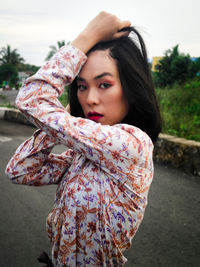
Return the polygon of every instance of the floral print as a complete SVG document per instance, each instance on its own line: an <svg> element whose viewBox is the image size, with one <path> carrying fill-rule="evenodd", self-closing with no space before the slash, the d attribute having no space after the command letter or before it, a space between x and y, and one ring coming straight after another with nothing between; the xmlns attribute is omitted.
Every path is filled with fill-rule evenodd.
<svg viewBox="0 0 200 267"><path fill-rule="evenodd" d="M131 246L131 241L141 223L147 203L147 197L153 174L153 168L152 155L153 145L148 135L136 127L125 124L119 124L112 126L100 124L90 120L71 116L56 98L63 92L64 85L71 83L87 59L85 55L78 49L69 45L61 48L58 53L33 76L28 79L21 89L16 100L17 106L39 129L17 149L7 166L6 172L13 183L38 186L52 184L58 184L54 206L47 219L47 232L52 244L52 258L54 266L124 266L126 259L122 252ZM59 156L50 152L57 143L66 145L66 151Z"/></svg>

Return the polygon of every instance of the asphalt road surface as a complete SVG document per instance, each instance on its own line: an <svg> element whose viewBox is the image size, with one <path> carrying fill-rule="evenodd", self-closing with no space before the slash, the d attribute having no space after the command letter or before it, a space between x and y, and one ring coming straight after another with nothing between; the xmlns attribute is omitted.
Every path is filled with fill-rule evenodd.
<svg viewBox="0 0 200 267"><path fill-rule="evenodd" d="M149 195L149 201L143 221L133 241L133 245L125 255L128 259L127 267L163 267L200 267L200 183L196 177L185 174L183 172L167 166L155 164L155 174ZM37 262L37 258L42 251L50 252L50 245L46 235L45 225L46 217L51 209L53 203L56 186L32 187L16 185L12 184L4 174L5 166L19 144L30 136L34 130L32 127L4 121L0 121L0 168L1 172L0 195L0 267L38 267L43 265ZM64 147L58 147L56 153L62 151Z"/></svg>

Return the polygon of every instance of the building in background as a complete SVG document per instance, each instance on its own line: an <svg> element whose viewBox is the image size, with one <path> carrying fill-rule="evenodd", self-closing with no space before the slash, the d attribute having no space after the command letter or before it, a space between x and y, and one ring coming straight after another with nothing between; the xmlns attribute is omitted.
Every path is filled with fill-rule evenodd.
<svg viewBox="0 0 200 267"><path fill-rule="evenodd" d="M18 84L21 86L24 82L31 74L30 72L18 72Z"/></svg>
<svg viewBox="0 0 200 267"><path fill-rule="evenodd" d="M155 71L156 70L155 66L156 68L156 65L158 65L160 60L164 57L160 56L158 57L153 57L152 62L152 71Z"/></svg>

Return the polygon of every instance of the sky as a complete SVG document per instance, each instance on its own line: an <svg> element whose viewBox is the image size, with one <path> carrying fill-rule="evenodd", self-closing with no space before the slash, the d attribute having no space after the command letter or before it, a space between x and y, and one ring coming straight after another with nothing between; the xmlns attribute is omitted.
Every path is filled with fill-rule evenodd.
<svg viewBox="0 0 200 267"><path fill-rule="evenodd" d="M90 20L103 10L113 14L124 20L130 20L132 24L139 30L146 44L148 55L150 59L154 56L163 56L165 51L179 44L179 51L183 53L188 54L192 57L200 57L200 0L98 0L21 0L0 0L0 48L10 45L12 49L17 49L20 54L25 60L26 63L33 64L38 66L42 65L50 49L49 45L56 45L57 41L73 41L77 35L81 32Z"/></svg>

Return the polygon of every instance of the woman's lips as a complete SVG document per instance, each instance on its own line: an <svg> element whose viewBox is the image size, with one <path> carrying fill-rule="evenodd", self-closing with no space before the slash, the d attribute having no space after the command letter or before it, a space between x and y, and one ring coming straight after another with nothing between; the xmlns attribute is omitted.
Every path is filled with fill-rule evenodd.
<svg viewBox="0 0 200 267"><path fill-rule="evenodd" d="M101 118L103 117L103 115L95 112L89 112L88 115L88 117L90 120L97 121Z"/></svg>

